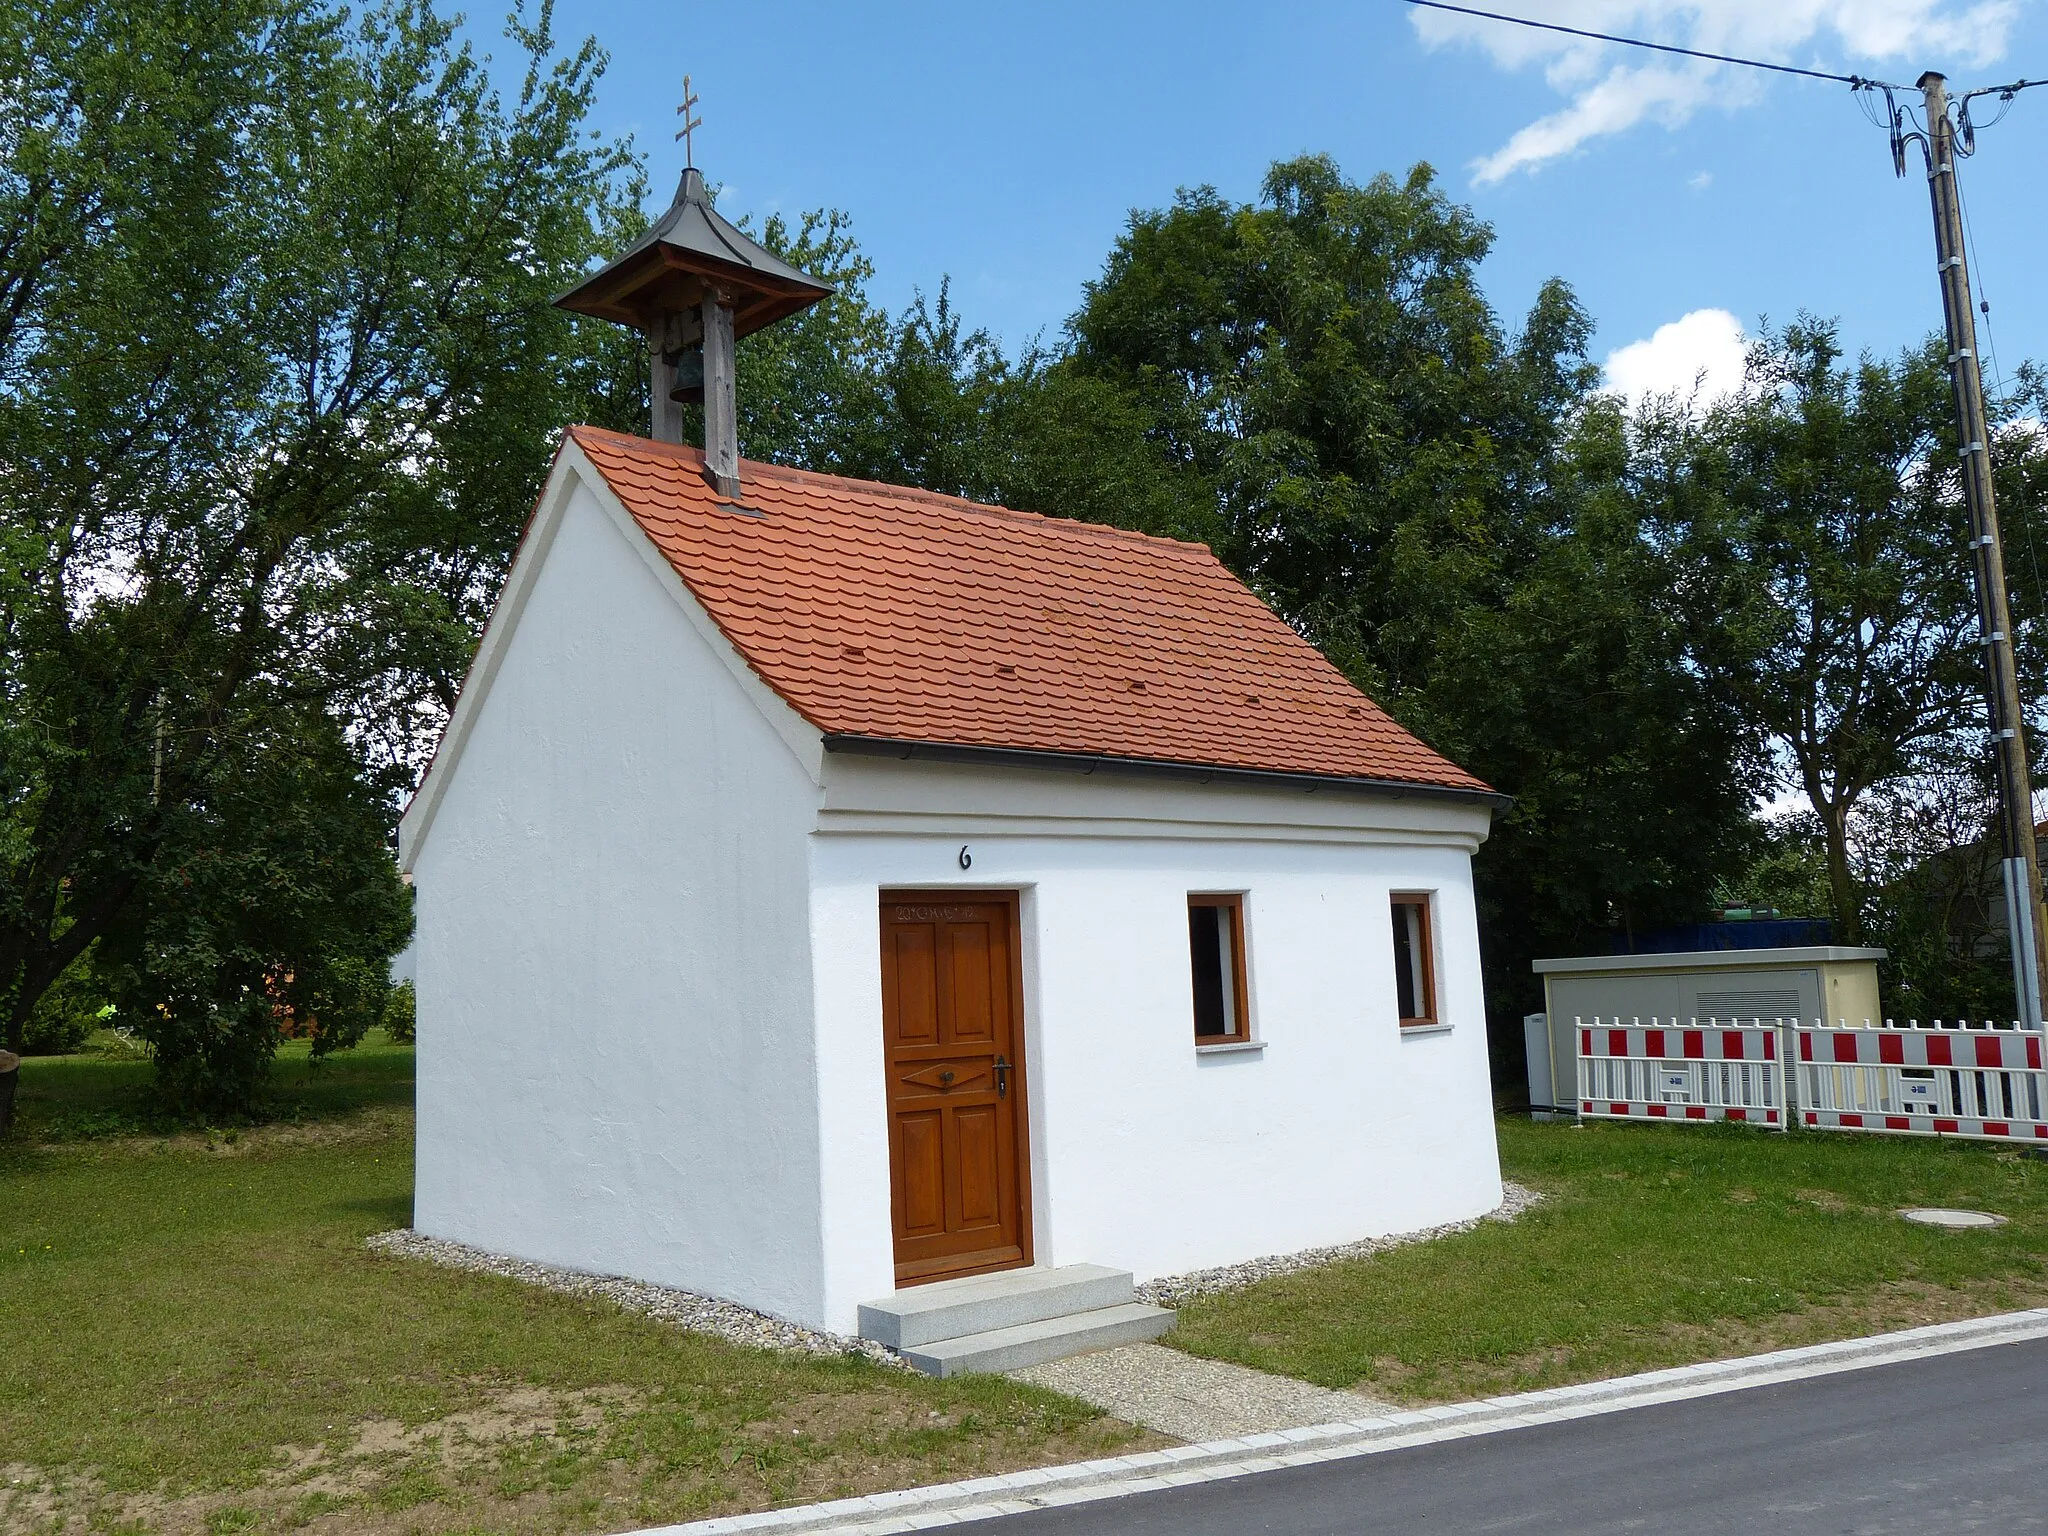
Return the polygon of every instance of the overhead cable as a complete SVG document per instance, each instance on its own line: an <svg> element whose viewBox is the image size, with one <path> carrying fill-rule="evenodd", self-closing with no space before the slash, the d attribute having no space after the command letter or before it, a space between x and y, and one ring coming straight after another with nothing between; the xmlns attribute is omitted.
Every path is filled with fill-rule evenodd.
<svg viewBox="0 0 2048 1536"><path fill-rule="evenodd" d="M1846 84L1859 89L1884 83L1864 77L1816 70L1593 31L1560 24L1446 3L1442 0L1404 0L1408 4L1422 8L1508 23L1528 28L1692 58Z"/></svg>

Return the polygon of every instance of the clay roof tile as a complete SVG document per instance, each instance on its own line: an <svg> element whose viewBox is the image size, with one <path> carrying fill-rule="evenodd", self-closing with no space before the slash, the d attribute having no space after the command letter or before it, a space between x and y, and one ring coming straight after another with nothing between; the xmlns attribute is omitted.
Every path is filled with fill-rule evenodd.
<svg viewBox="0 0 2048 1536"><path fill-rule="evenodd" d="M735 647L767 684L824 734L1387 781L1481 791L1487 787L1400 727L1226 569L1206 547L1099 525L1018 512L933 493L748 462L741 467L745 511L721 502L703 476L701 452L583 426L569 434Z"/></svg>

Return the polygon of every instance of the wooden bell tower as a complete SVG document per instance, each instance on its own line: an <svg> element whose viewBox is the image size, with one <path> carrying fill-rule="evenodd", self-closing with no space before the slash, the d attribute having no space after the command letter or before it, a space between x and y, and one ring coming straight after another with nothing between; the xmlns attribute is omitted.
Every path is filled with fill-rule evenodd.
<svg viewBox="0 0 2048 1536"><path fill-rule="evenodd" d="M685 403L701 403L705 414L705 473L721 496L736 500L740 494L735 391L735 346L738 339L809 307L835 291L779 259L718 214L711 205L701 173L692 164L684 172L672 205L654 225L609 264L555 300L559 307L633 327L648 338L651 385L651 438L681 444Z"/></svg>

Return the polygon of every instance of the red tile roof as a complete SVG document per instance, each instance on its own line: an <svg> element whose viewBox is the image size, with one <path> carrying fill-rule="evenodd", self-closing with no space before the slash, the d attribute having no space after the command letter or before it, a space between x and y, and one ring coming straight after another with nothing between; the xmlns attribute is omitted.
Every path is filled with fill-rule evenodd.
<svg viewBox="0 0 2048 1536"><path fill-rule="evenodd" d="M941 495L747 462L742 470L744 513L721 503L702 476L700 451L579 426L569 433L686 585L760 677L823 734L1072 754L1485 790L1485 786L1400 727L1234 577L1205 547L1069 520L1009 511Z"/></svg>

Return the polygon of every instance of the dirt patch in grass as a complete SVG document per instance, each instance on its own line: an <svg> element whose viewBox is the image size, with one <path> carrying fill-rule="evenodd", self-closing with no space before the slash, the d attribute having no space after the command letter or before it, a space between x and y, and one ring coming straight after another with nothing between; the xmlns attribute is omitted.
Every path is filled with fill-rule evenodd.
<svg viewBox="0 0 2048 1536"><path fill-rule="evenodd" d="M460 1471L492 1459L505 1444L574 1436L604 1424L608 1411L627 1411L641 1404L641 1395L624 1388L596 1388L563 1394L530 1387L498 1392L483 1406L410 1427L395 1419L374 1419L357 1427L354 1445L336 1457L323 1446L289 1452L297 1476L302 1470L326 1477L326 1465L348 1469L369 1468L393 1458L436 1457L446 1471Z"/></svg>
<svg viewBox="0 0 2048 1536"><path fill-rule="evenodd" d="M93 1475L13 1465L0 1470L0 1531L58 1536L113 1530L206 1536L308 1529L339 1536L405 1536L476 1530L589 1532L694 1519L1142 1450L1173 1442L1040 1393L1033 1413L987 1416L970 1407L930 1408L921 1394L816 1392L789 1399L744 1426L712 1424L683 1405L620 1386L565 1392L526 1386L493 1391L480 1406L416 1424L376 1418L347 1428L319 1446L278 1446L274 1464L239 1487L173 1496L160 1488L116 1493Z"/></svg>

